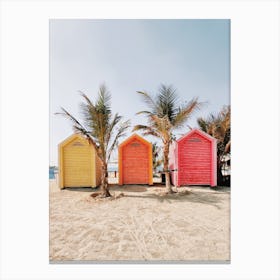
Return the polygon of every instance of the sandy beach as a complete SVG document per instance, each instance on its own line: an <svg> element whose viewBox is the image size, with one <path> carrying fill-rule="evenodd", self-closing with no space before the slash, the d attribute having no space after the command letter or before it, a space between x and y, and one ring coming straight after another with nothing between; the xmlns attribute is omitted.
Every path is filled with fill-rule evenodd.
<svg viewBox="0 0 280 280"><path fill-rule="evenodd" d="M230 188L222 188L215 190L205 187L184 187L178 188L178 194L163 196L164 187L159 185L151 187L138 185L122 186L112 186L110 190L117 198L102 200L95 199L90 196L95 190L89 188L69 189L59 190L55 180L50 180L50 261L134 261L230 261Z"/></svg>

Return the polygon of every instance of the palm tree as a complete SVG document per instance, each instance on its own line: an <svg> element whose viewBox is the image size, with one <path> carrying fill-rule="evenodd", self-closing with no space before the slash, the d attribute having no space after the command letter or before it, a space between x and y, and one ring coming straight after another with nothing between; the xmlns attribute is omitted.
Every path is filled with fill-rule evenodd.
<svg viewBox="0 0 280 280"><path fill-rule="evenodd" d="M151 135L161 139L163 146L163 166L166 179L166 193L172 193L173 191L171 187L168 166L169 168L169 149L170 145L174 139L173 131L176 129L182 128L186 122L195 110L199 109L202 103L198 102L198 98L194 98L190 101L186 103L180 103L176 90L171 85L169 86L161 85L156 96L153 97L145 92L137 91L142 97L147 106L148 110L139 112L136 114L144 114L147 118L148 125L136 125L132 131L142 130L144 135Z"/></svg>
<svg viewBox="0 0 280 280"><path fill-rule="evenodd" d="M223 107L221 111L216 115L211 113L207 119L201 118L197 118L197 122L200 128L207 133L217 139L217 167L218 165L217 171L218 183L223 183L222 168L222 164L221 159L224 154L229 153L231 144L231 128L230 117L231 109L229 105Z"/></svg>
<svg viewBox="0 0 280 280"><path fill-rule="evenodd" d="M152 148L153 164L153 169L155 173L157 169L163 162L162 156L160 152L160 148L156 142L155 142L153 143L152 144Z"/></svg>
<svg viewBox="0 0 280 280"><path fill-rule="evenodd" d="M111 195L108 189L108 178L107 165L113 151L118 144L118 139L126 134L124 133L130 125L129 121L121 122L122 118L124 118L117 113L112 115L110 102L111 96L104 84L100 86L97 98L95 102L92 102L87 95L81 92L81 96L83 97L83 101L80 105L83 117L83 124L79 121L71 114L63 108L61 108L62 112L56 113L65 117L72 122L74 131L86 137L91 144L95 147L98 156L101 161L102 172L101 173L101 197L107 197Z"/></svg>
<svg viewBox="0 0 280 280"><path fill-rule="evenodd" d="M217 147L217 152L219 157L230 149L230 110L230 105L226 106L224 106L220 112L216 115L211 113L207 119L201 118L197 118L197 122L200 128L201 129L218 140Z"/></svg>

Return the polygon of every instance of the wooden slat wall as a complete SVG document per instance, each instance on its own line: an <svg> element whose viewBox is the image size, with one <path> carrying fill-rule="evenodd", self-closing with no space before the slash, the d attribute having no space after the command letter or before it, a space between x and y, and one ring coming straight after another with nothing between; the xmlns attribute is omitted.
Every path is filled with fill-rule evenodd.
<svg viewBox="0 0 280 280"><path fill-rule="evenodd" d="M94 147L88 141L78 134L74 134L62 142L59 146L59 182L60 188L69 187L95 187L100 180L100 172L96 174L96 153ZM98 178L95 177L98 176Z"/></svg>
<svg viewBox="0 0 280 280"><path fill-rule="evenodd" d="M119 184L146 184L153 185L152 170L152 144L148 142L144 139L136 134L134 134L122 143L119 147Z"/></svg>
<svg viewBox="0 0 280 280"><path fill-rule="evenodd" d="M148 147L139 141L135 140L131 142L123 148L123 180L124 184L148 184L149 178L149 170Z"/></svg>
<svg viewBox="0 0 280 280"><path fill-rule="evenodd" d="M179 149L178 167L179 171L179 179L180 185L201 185L211 185L211 155L212 157L211 148L211 141L207 140L200 135L196 133L180 142Z"/></svg>
<svg viewBox="0 0 280 280"><path fill-rule="evenodd" d="M217 182L216 177L217 168L216 163L216 139L198 129L193 129L179 139L170 147L169 161L169 169L177 169L177 171L171 173L172 183L177 186L188 185L205 185L216 186Z"/></svg>
<svg viewBox="0 0 280 280"><path fill-rule="evenodd" d="M64 177L64 181L65 187L84 186L91 186L93 179L93 161L91 148L88 144L82 143L76 140L64 147L63 159ZM80 143L80 145L75 145L76 143Z"/></svg>

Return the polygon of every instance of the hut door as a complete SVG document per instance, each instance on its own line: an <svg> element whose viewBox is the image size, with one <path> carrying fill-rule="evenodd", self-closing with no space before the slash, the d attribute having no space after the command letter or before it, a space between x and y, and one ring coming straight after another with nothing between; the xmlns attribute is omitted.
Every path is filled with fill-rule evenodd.
<svg viewBox="0 0 280 280"><path fill-rule="evenodd" d="M123 184L148 184L149 180L149 174L148 147L139 141L135 140L124 147L123 154Z"/></svg>
<svg viewBox="0 0 280 280"><path fill-rule="evenodd" d="M198 138L194 137L184 142L184 147L183 152L181 156L179 167L181 178L181 184L198 185L211 185L211 143L203 138Z"/></svg>
<svg viewBox="0 0 280 280"><path fill-rule="evenodd" d="M91 154L89 148L89 146L84 144L78 141L76 141L70 145L69 145L64 148L64 183L65 187L92 186L92 167Z"/></svg>

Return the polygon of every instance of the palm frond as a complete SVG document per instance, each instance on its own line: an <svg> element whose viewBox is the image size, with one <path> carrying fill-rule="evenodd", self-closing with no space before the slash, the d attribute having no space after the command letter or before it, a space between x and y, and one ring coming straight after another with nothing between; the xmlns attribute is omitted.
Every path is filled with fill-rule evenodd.
<svg viewBox="0 0 280 280"><path fill-rule="evenodd" d="M107 130L105 141L108 146L108 144L109 142L113 133L113 131L117 124L121 121L122 117L116 113L110 123Z"/></svg>
<svg viewBox="0 0 280 280"><path fill-rule="evenodd" d="M84 92L80 91L79 91L82 97L85 99L86 103L87 104L92 107L95 107L91 100L90 99Z"/></svg>
<svg viewBox="0 0 280 280"><path fill-rule="evenodd" d="M206 120L202 118L198 118L197 121L197 123L200 129L205 132L208 133L208 125L209 125L207 121Z"/></svg>
<svg viewBox="0 0 280 280"><path fill-rule="evenodd" d="M167 133L171 132L172 125L168 117L169 116L166 116L160 117L156 115L152 115L151 117L150 115L150 119L153 125L159 132L163 133L167 132Z"/></svg>
<svg viewBox="0 0 280 280"><path fill-rule="evenodd" d="M133 132L140 130L144 130L152 128L151 127L144 125L135 125L132 131Z"/></svg>
<svg viewBox="0 0 280 280"><path fill-rule="evenodd" d="M110 104L111 99L111 95L107 88L105 84L101 84L99 89L98 98L95 105L97 105L95 106L101 110L104 109L102 110L106 109L106 113L111 113Z"/></svg>
<svg viewBox="0 0 280 280"><path fill-rule="evenodd" d="M200 125L200 128L205 128L206 130L205 131L210 135L214 137L218 140L217 144L218 150L218 154L221 154L225 152L230 149L230 134L231 136L230 128L231 124L230 117L230 105L226 106L225 105L219 113L211 113L206 120L201 118L197 119L198 124Z"/></svg>
<svg viewBox="0 0 280 280"><path fill-rule="evenodd" d="M155 101L152 96L151 97L148 93L141 91L137 91L137 93L141 95L142 99L146 104L148 107L149 108L153 111L155 111L157 106Z"/></svg>
<svg viewBox="0 0 280 280"><path fill-rule="evenodd" d="M169 120L172 121L177 112L177 108L179 103L178 95L176 93L176 89L174 89L172 85L166 86L162 84L161 85L159 89L159 93L157 96L157 115L161 117L166 116L168 116Z"/></svg>
<svg viewBox="0 0 280 280"><path fill-rule="evenodd" d="M105 85L101 85L99 91L98 96L96 102L94 103L90 100L86 94L82 93L82 96L85 102L81 104L80 107L82 111L85 122L88 128L100 144L102 150L106 150L107 145L108 141L108 134L107 129L110 133L110 121L111 117L110 100L111 96L107 90Z"/></svg>
<svg viewBox="0 0 280 280"><path fill-rule="evenodd" d="M78 120L65 109L62 106L61 108L62 112L58 112L54 114L59 115L66 117L71 123L72 121L72 126L75 133L78 133L86 137L94 146L97 150L99 148L95 138L91 135L91 132L86 129Z"/></svg>
<svg viewBox="0 0 280 280"><path fill-rule="evenodd" d="M172 124L176 129L179 128L181 128L185 123L192 115L193 113L197 111L201 108L203 104L202 102L198 102L198 98L196 97L191 100L185 105L180 107L176 115L173 117Z"/></svg>
<svg viewBox="0 0 280 280"><path fill-rule="evenodd" d="M115 148L118 144L118 141L120 138L125 136L126 131L130 126L130 121L128 120L124 122L123 122L117 130L117 134L115 136L109 149L108 150L107 157L107 161L109 161L112 153Z"/></svg>
<svg viewBox="0 0 280 280"><path fill-rule="evenodd" d="M60 115L66 118L71 121L73 125L75 128L76 129L85 132L83 133L87 133L88 132L78 120L65 109L62 106L61 109L62 112L58 112L54 114L59 115Z"/></svg>
<svg viewBox="0 0 280 280"><path fill-rule="evenodd" d="M149 111L147 111L143 110L145 111L140 111L135 114L138 115L143 114L149 116L153 115L153 113Z"/></svg>
<svg viewBox="0 0 280 280"><path fill-rule="evenodd" d="M135 125L132 131L134 132L137 131L143 131L142 134L145 135L150 135L160 138L160 135L157 130L152 127L144 125Z"/></svg>

